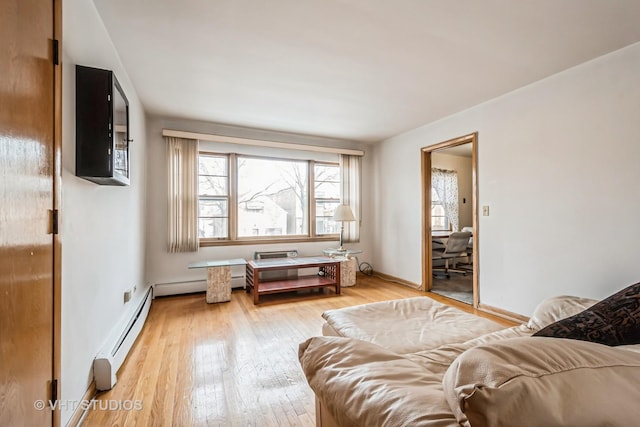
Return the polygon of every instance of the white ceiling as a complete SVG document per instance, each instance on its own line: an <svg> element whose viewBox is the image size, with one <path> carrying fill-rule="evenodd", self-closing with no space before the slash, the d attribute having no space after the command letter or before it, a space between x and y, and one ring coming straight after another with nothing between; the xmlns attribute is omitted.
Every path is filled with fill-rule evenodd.
<svg viewBox="0 0 640 427"><path fill-rule="evenodd" d="M631 0L315 0L93 0L148 113L265 129L370 142L381 140L441 118L640 40L640 0Z"/></svg>

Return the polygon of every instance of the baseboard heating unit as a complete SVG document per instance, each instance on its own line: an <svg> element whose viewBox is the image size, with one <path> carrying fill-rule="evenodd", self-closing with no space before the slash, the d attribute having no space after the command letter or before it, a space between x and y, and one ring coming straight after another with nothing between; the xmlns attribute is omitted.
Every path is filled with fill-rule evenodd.
<svg viewBox="0 0 640 427"><path fill-rule="evenodd" d="M261 272L259 274L259 280L262 281L291 280L298 277L298 270L294 269L287 270L281 270ZM291 250L277 251L258 251L254 253L254 259L263 259L286 258L298 257L298 251L294 249Z"/></svg>
<svg viewBox="0 0 640 427"><path fill-rule="evenodd" d="M121 366L143 327L149 312L153 296L153 289L151 286L127 323L122 334L115 340L107 345L96 357L94 361L94 377L97 391L110 390L117 383L116 373Z"/></svg>

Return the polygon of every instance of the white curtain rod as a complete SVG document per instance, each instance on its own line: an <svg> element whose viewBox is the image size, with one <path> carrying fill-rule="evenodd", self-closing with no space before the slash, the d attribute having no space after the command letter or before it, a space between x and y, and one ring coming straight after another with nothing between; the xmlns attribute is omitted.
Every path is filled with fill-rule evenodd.
<svg viewBox="0 0 640 427"><path fill-rule="evenodd" d="M330 153L344 154L358 156L364 156L364 151L360 150L348 149L310 145L289 143L252 139L226 136L180 131L167 129L163 129L162 134L163 136L202 140L207 141L245 145L297 150Z"/></svg>

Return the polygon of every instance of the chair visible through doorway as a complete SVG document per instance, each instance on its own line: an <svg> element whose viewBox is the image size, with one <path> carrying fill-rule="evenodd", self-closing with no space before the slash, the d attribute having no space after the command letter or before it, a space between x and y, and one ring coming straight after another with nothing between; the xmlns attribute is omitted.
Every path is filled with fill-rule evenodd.
<svg viewBox="0 0 640 427"><path fill-rule="evenodd" d="M431 268L434 275L438 272L443 272L448 279L451 273L458 273L466 275L468 271L456 267L456 262L458 258L467 256L467 250L472 233L467 231L463 232L455 232L450 234L445 246L444 251L440 251L436 250L432 251L432 261L444 261L444 268ZM450 267L450 261L452 266Z"/></svg>

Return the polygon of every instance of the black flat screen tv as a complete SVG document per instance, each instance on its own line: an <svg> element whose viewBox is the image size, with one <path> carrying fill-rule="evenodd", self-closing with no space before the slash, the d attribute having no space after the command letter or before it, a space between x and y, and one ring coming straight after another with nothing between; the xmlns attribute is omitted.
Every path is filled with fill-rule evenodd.
<svg viewBox="0 0 640 427"><path fill-rule="evenodd" d="M122 186L130 184L130 144L129 105L127 98L113 71L76 65L76 176L86 179L97 184Z"/></svg>

